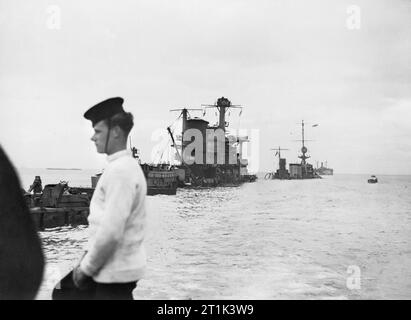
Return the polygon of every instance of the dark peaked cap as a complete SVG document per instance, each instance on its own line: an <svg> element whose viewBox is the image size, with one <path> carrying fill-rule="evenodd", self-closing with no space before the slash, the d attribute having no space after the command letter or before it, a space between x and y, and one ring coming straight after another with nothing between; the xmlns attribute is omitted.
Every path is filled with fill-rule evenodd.
<svg viewBox="0 0 411 320"><path fill-rule="evenodd" d="M124 99L120 97L114 97L116 98L111 98L103 101L95 105L85 112L84 117L87 119L92 121L93 126L100 121L105 120L110 118L116 114L124 112L123 105Z"/></svg>

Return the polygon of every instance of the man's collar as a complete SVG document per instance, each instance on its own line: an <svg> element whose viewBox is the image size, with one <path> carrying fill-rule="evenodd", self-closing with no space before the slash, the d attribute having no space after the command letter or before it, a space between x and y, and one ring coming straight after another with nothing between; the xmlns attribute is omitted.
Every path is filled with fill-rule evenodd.
<svg viewBox="0 0 411 320"><path fill-rule="evenodd" d="M127 149L125 149L120 151L119 151L107 156L107 161L110 162L111 162L121 157L126 156L131 156L131 151Z"/></svg>

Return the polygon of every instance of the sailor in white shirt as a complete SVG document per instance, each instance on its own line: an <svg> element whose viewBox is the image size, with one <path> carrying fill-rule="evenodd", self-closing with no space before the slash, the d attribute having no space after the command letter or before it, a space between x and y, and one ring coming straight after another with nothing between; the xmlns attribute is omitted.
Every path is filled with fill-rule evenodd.
<svg viewBox="0 0 411 320"><path fill-rule="evenodd" d="M84 114L85 118L91 120L95 133L91 139L95 144L98 152L107 154L108 164L98 182L90 204L89 225L89 239L86 253L78 266L73 272L73 281L78 288L92 291L90 298L99 299L132 299L132 292L136 285L137 281L143 277L146 267L146 256L144 248L144 240L146 225L146 210L145 201L147 190L146 181L142 170L139 164L127 149L127 137L133 125L133 115L124 111L122 105L124 100L120 98L111 98L92 107Z"/></svg>

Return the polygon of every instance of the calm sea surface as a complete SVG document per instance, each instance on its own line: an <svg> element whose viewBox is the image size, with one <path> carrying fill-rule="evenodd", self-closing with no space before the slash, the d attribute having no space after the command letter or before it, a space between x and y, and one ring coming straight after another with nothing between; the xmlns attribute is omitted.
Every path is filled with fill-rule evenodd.
<svg viewBox="0 0 411 320"><path fill-rule="evenodd" d="M292 181L260 180L239 187L193 190L179 189L176 196L166 196L160 195L148 197L149 225L146 244L148 255L148 272L146 278L140 281L134 295L136 299L411 299L411 176L379 176L379 184L367 184L367 175L335 175L319 180ZM43 284L37 299L50 299L52 285L75 265L82 255L87 235L87 227L70 228L66 227L41 232L47 263ZM70 186L90 186L90 176L97 172L92 170L70 171L53 171L41 169L19 169L22 184L26 190L36 175L41 175L44 184L67 180Z"/></svg>

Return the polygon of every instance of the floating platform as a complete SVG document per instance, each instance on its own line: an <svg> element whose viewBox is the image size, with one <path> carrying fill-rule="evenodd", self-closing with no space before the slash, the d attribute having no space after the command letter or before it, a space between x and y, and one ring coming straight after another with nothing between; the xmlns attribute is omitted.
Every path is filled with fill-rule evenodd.
<svg viewBox="0 0 411 320"><path fill-rule="evenodd" d="M52 228L65 226L69 226L88 225L88 221L87 218L89 214L89 207L63 208L53 208L39 207L30 208L33 220L38 230L43 230L48 228Z"/></svg>
<svg viewBox="0 0 411 320"><path fill-rule="evenodd" d="M72 188L68 187L68 184L63 182L58 184L49 184L45 186L41 193L34 194L26 193L24 195L25 200L36 226L38 230L43 230L49 228L68 226L87 225L88 223L87 218L89 214L89 206L92 195L94 191L92 188Z"/></svg>

